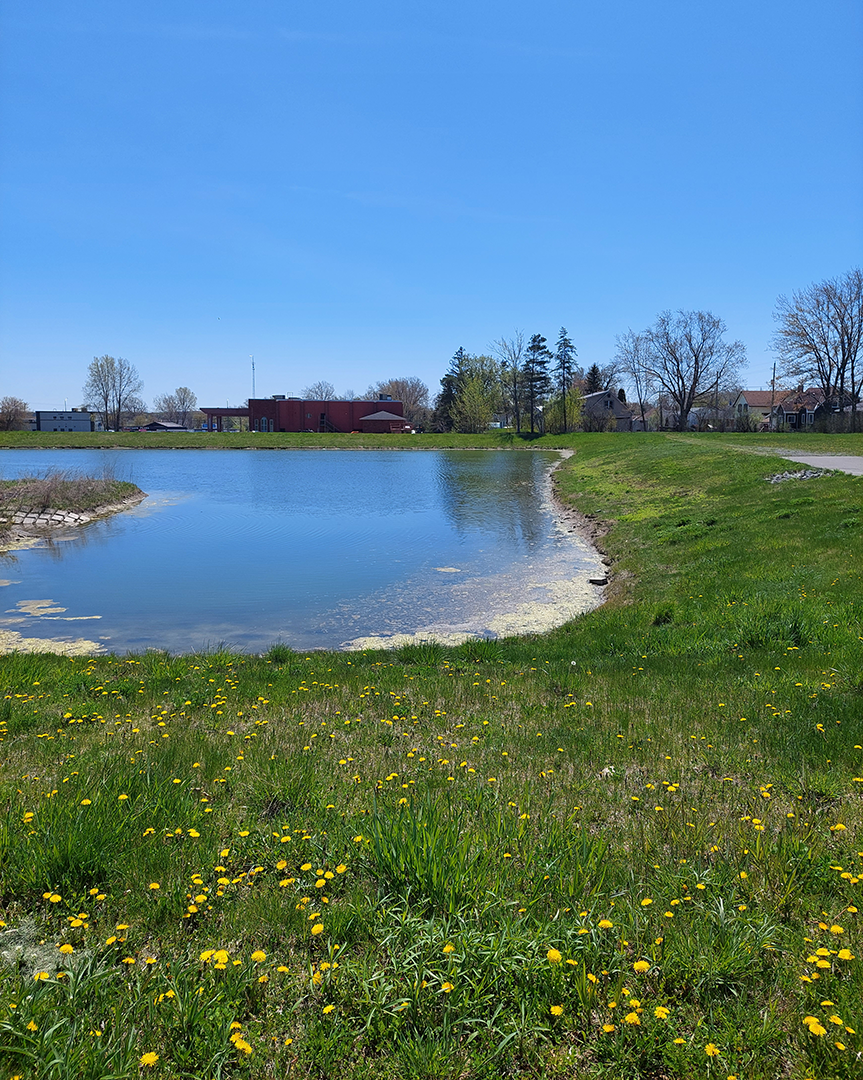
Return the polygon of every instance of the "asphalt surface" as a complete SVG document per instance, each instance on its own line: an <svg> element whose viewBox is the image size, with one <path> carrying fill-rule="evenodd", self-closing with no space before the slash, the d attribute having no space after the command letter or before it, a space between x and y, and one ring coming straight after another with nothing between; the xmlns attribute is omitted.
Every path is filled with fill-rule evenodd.
<svg viewBox="0 0 863 1080"><path fill-rule="evenodd" d="M842 471L859 476L863 476L863 456L842 455L782 454L784 459L816 468L831 469Z"/></svg>

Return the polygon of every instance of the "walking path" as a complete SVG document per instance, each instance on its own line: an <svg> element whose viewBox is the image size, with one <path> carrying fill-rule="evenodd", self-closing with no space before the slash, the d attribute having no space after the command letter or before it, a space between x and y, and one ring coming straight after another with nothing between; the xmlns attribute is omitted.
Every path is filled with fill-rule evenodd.
<svg viewBox="0 0 863 1080"><path fill-rule="evenodd" d="M817 468L830 469L842 471L859 476L863 476L863 456L853 455L800 454L781 452L781 456L787 460Z"/></svg>

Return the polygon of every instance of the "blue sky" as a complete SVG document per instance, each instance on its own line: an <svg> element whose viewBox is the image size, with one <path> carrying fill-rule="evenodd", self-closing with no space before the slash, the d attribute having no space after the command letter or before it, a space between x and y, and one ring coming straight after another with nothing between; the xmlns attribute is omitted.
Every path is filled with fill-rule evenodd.
<svg viewBox="0 0 863 1080"><path fill-rule="evenodd" d="M610 359L616 334L645 327L664 308L705 308L720 316L748 348L752 388L770 379L772 309L778 296L860 264L863 243L863 8L857 0L539 2L342 2L150 0L145 4L5 0L0 31L1 211L0 394L16 394L38 409L78 404L90 359L105 352L130 359L143 377L145 398L188 384L203 404L238 403L251 393L249 354L255 354L258 395L296 394L319 377L359 392L380 378L418 374L434 389L458 346L477 353L516 328L554 338L565 324L585 366Z"/></svg>

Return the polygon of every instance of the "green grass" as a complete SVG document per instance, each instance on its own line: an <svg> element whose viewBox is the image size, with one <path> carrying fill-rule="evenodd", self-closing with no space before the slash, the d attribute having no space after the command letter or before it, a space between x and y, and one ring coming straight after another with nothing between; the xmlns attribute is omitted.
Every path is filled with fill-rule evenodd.
<svg viewBox="0 0 863 1080"><path fill-rule="evenodd" d="M144 497L137 485L107 475L100 477L86 476L75 472L55 470L10 480L0 479L0 543L7 542L12 531L15 514L32 512L39 513L50 510L79 512L97 511L107 506L121 504L135 496Z"/></svg>
<svg viewBox="0 0 863 1080"><path fill-rule="evenodd" d="M574 436L575 453L558 472L560 493L612 526L602 543L614 561L609 604L546 635L448 648L428 643L387 652L302 654L276 644L264 658L223 653L84 658L14 655L0 666L0 850L1 1076L70 1077L495 1077L856 1077L863 1048L863 934L857 909L863 880L863 631L861 583L863 480L840 474L770 486L763 478L786 467L778 458L736 451L760 445L758 436Z"/></svg>

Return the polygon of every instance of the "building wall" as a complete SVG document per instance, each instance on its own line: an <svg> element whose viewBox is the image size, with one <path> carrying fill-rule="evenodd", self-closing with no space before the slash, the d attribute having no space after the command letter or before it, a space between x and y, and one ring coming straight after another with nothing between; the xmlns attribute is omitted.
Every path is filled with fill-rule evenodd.
<svg viewBox="0 0 863 1080"><path fill-rule="evenodd" d="M34 412L35 420L35 429L41 431L65 431L69 432L84 431L88 432L93 430L89 413L76 411L60 411L38 410Z"/></svg>
<svg viewBox="0 0 863 1080"><path fill-rule="evenodd" d="M340 432L360 431L360 418L383 409L398 416L403 416L403 403L398 401L307 401L295 398L279 399L249 399L249 420L250 430L282 431L288 432L320 431L322 413L326 419L324 430L336 430ZM266 419L266 427L261 426Z"/></svg>

